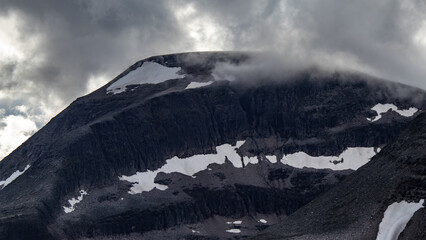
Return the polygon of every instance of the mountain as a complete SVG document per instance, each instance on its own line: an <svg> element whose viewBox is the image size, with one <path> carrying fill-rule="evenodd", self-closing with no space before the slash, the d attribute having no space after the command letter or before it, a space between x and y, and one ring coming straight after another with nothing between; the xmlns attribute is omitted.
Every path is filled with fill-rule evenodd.
<svg viewBox="0 0 426 240"><path fill-rule="evenodd" d="M386 146L369 162L356 171L334 188L303 207L275 226L271 227L254 239L377 239L417 239L426 239L426 210L424 202L426 194L426 113L422 113L391 143ZM411 216L406 217L406 228L400 226L401 222L395 221L404 219L403 213L409 213L412 207ZM390 218L387 225L385 219Z"/></svg>
<svg viewBox="0 0 426 240"><path fill-rule="evenodd" d="M415 88L374 78L358 73L326 71L313 67L291 73L280 71L275 76L252 73L248 76L238 75L238 69L254 65L257 54L238 52L208 52L175 54L153 57L139 61L101 88L86 96L79 98L23 144L0 162L0 239L141 239L209 239L242 238L255 235L265 228L301 211L303 206L320 197L328 196L328 191L347 178L353 179L354 171L363 166L387 144L391 142L426 106L426 92ZM223 66L237 71L234 75L218 74Z"/></svg>

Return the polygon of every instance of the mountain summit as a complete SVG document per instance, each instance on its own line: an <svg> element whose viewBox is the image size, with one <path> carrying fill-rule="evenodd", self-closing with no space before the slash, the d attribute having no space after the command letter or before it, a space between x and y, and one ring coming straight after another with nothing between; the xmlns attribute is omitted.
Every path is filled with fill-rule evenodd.
<svg viewBox="0 0 426 240"><path fill-rule="evenodd" d="M0 239L206 239L242 238L256 235L269 226L293 216L296 221L304 221L298 214L323 199L332 201L324 205L331 215L338 210L333 201L326 197L339 190L327 191L343 182L361 182L357 186L374 178L377 167L372 167L370 177L359 171L378 164L395 172L399 165L390 160L370 161L378 153L399 155L390 151L393 145L386 147L426 106L426 92L404 85L376 79L357 73L321 71L318 67L295 71L279 70L270 75L268 70L245 71L256 63L254 53L230 52L207 52L175 54L152 57L138 62L101 88L86 96L79 98L0 163ZM285 226L279 228L300 234L304 229ZM318 218L318 228L327 229L327 221ZM385 184L401 183L384 178L376 179ZM348 217L343 224L355 223L356 219ZM275 227L267 233L276 236ZM372 237L375 230L370 231L364 236ZM330 229L338 229L332 223Z"/></svg>

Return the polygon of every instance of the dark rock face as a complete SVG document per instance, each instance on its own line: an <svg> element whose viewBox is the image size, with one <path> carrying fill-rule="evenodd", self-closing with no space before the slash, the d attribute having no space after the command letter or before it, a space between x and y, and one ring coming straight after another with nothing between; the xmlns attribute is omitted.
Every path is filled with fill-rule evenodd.
<svg viewBox="0 0 426 240"><path fill-rule="evenodd" d="M27 164L32 165L25 173L0 191L0 239L73 239L112 236L134 236L121 234L152 234L158 238L152 231L169 229L160 238L198 237L197 233L182 229L189 224L195 224L199 227L213 219L254 218L258 215L276 217L267 224L277 222L280 217L293 213L343 180L352 170L339 171L308 169L297 169L281 163L270 163L264 156L273 154L280 159L283 155L303 151L313 156L338 155L348 147L382 147L400 133L410 119L388 111L378 122L370 122L365 118L375 116L371 108L378 103L393 103L402 108L414 107L424 109L426 96L423 91L398 84L375 80L366 80L364 76L352 74L317 75L313 72L303 72L290 81L276 81L247 84L243 81L218 80L207 87L184 90L191 81L210 81L212 70L217 62L240 64L249 59L249 55L241 53L194 53L154 57L138 62L110 83L94 92L75 101L20 147L0 163L0 179L4 180L15 171L24 169ZM194 178L178 173L158 174L155 181L168 187L165 191L155 190L134 195L127 194L132 183L118 180L120 176L157 169L164 165L166 160L176 156L181 158L201 154L215 153L215 146L234 143L241 140L247 141L238 150L241 156L258 157L259 164L249 164L243 168L236 168L228 161L221 165L213 164L207 169L196 173ZM106 93L106 89L111 83L140 66L146 61L153 61L169 67L181 67L186 76L182 79L173 79L161 83L130 86L131 90L115 95ZM82 188L88 192L72 213L65 213L63 207L69 206L68 199L77 198ZM250 226L242 225L243 231L253 234L265 226L254 221ZM221 238L232 237L213 230L201 237ZM393 88L411 91L410 98L394 95ZM416 101L411 100L413 95L418 96Z"/></svg>
<svg viewBox="0 0 426 240"><path fill-rule="evenodd" d="M285 221L270 228L253 239L376 239L379 226L385 211L390 204L401 201L416 202L426 198L426 149L426 113L421 113L401 135L388 145L368 163L348 177L337 186L322 196L317 198L288 217ZM415 213L398 239L425 239L425 208L423 207Z"/></svg>

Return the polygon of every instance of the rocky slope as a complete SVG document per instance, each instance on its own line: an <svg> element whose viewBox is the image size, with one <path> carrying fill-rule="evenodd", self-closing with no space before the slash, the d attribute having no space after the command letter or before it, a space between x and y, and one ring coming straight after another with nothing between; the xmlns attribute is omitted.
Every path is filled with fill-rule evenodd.
<svg viewBox="0 0 426 240"><path fill-rule="evenodd" d="M391 204L405 202L413 204L418 203L424 206L417 210L400 235L384 238L385 239L426 239L426 233L424 200L426 195L426 113L423 113L410 123L409 127L400 134L393 142L389 144L377 155L371 161L349 176L337 186L323 195L297 211L275 226L271 227L253 239L376 239L379 231L379 226L387 210ZM408 204L403 210L408 211Z"/></svg>
<svg viewBox="0 0 426 240"><path fill-rule="evenodd" d="M217 63L224 63L239 67L251 59L252 55L244 53L188 53L152 57L136 63L105 86L86 96L79 98L15 151L0 162L0 221L0 239L68 239L116 237L121 238L209 238L238 238L252 235L292 213L330 189L374 155L404 129L407 123L425 108L425 92L399 84L382 81L358 74L344 73L324 73L315 69L308 69L282 81L264 79L249 83L243 79L231 80L213 75Z"/></svg>

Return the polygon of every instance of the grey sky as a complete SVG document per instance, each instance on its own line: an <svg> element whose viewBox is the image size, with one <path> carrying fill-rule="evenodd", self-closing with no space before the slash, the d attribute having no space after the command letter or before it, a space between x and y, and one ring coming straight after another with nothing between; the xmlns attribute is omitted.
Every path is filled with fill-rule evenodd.
<svg viewBox="0 0 426 240"><path fill-rule="evenodd" d="M72 0L68 1L46 0L0 0L0 136L0 158L16 146L7 142L15 136L5 136L14 130L17 136L29 136L35 129L33 123L39 128L74 99L104 84L136 61L154 55L178 52L209 50L261 50L274 53L286 59L298 59L292 63L316 62L363 71L373 75L426 89L426 27L426 2L422 0L297 0L277 1L247 0L200 0L196 1L168 0L145 1L135 0L118 1L112 0ZM10 124L11 116L20 117L23 122L21 129Z"/></svg>

